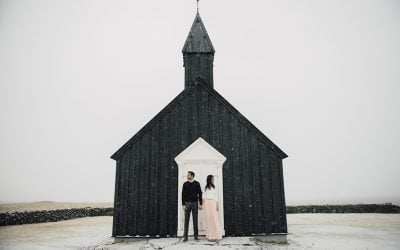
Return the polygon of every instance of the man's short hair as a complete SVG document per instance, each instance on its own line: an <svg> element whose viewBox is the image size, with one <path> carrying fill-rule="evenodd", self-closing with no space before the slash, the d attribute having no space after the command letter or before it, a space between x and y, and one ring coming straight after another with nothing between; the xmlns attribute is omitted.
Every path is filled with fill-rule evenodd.
<svg viewBox="0 0 400 250"><path fill-rule="evenodd" d="M191 171L188 171L188 173L194 177L195 177L195 173Z"/></svg>

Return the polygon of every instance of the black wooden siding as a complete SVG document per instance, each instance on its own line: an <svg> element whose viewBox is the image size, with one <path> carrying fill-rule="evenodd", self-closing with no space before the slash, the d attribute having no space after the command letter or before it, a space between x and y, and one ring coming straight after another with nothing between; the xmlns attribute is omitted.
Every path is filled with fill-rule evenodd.
<svg viewBox="0 0 400 250"><path fill-rule="evenodd" d="M227 158L223 170L224 196L224 215L226 235L247 235L269 233L287 233L282 164L282 158L287 156L264 136L221 97L215 91L202 84L198 84L184 91L118 151L112 157L117 160L116 168L115 205L113 227L113 236L135 235L146 236L176 236L177 230L178 167L174 158L188 146L201 136ZM203 185L205 180L198 180Z"/></svg>
<svg viewBox="0 0 400 250"><path fill-rule="evenodd" d="M196 78L201 77L208 86L213 87L213 67L214 53L185 53L184 56L185 78L185 88L191 87L195 82Z"/></svg>

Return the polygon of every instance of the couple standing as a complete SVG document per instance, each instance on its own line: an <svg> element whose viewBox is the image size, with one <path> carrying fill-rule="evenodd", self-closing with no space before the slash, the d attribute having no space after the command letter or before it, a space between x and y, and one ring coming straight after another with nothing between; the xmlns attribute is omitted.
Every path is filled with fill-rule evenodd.
<svg viewBox="0 0 400 250"><path fill-rule="evenodd" d="M209 175L208 174L204 191L204 198L199 182L193 179L195 175L193 171L188 171L187 177L188 181L183 184L182 195L182 205L185 212L184 235L184 242L188 241L188 229L189 225L190 213L192 213L193 219L194 235L194 239L198 242L198 209L202 210L204 205L204 214L206 238L210 241L216 241L222 239L222 234L218 214L219 209L216 190L215 191L214 179L214 175Z"/></svg>

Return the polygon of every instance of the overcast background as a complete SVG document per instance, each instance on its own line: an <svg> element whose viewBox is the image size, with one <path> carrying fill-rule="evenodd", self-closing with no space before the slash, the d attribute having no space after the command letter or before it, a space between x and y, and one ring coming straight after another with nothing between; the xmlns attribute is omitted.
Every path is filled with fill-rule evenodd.
<svg viewBox="0 0 400 250"><path fill-rule="evenodd" d="M268 1L200 0L200 13L215 48L214 88L289 156L283 163L286 197L287 203L389 202L400 203L400 1L365 0L305 1ZM115 174L115 162L109 157L184 89L184 71L181 50L196 13L196 0L162 1L43 0L31 1L0 0L0 201L7 202L52 200L57 201L113 201Z"/></svg>

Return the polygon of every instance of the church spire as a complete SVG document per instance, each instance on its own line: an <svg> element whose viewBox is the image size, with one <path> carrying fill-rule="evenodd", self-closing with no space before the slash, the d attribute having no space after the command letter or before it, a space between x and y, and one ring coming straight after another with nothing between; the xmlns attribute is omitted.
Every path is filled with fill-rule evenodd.
<svg viewBox="0 0 400 250"><path fill-rule="evenodd" d="M194 84L194 83L197 78L201 78L211 87L213 87L213 62L215 50L209 37L205 27L198 11L194 20L190 31L188 35L182 51L184 59L185 75L185 88L189 87Z"/></svg>
<svg viewBox="0 0 400 250"><path fill-rule="evenodd" d="M184 46L182 51L183 53L187 52L196 53L214 53L215 51L211 41L209 37L205 27L200 16L199 12L197 12L196 16L193 23L190 31L188 35Z"/></svg>

